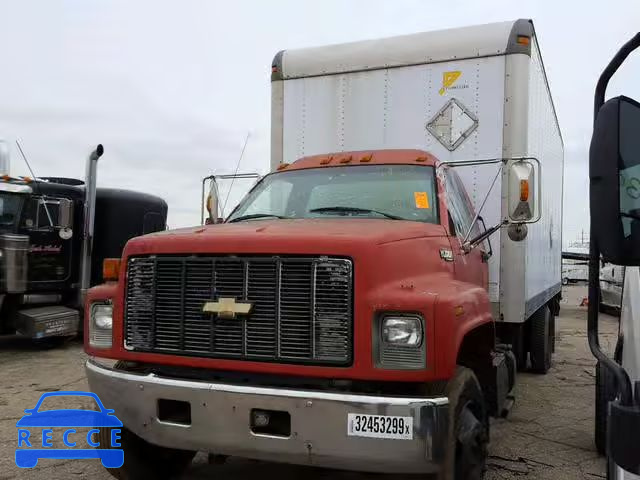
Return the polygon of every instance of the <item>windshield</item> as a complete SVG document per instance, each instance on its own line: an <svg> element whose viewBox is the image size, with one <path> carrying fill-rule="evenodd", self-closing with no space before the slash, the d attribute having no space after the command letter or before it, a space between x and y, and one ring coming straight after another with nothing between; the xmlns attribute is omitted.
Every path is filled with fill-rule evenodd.
<svg viewBox="0 0 640 480"><path fill-rule="evenodd" d="M327 167L283 172L266 176L245 198L227 220L231 222L264 218L322 218L333 217L398 219L434 223L439 223L434 168L427 166L403 165L361 165L357 166Z"/></svg>
<svg viewBox="0 0 640 480"><path fill-rule="evenodd" d="M8 193L0 193L0 229L6 231L13 228L16 224L19 216L23 200L22 196L18 194Z"/></svg>

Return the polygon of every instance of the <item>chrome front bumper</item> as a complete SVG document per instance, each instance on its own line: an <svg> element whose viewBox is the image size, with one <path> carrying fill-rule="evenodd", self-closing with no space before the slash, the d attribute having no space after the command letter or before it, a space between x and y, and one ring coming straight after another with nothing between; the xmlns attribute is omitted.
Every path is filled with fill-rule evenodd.
<svg viewBox="0 0 640 480"><path fill-rule="evenodd" d="M111 408L127 428L151 443L167 447L211 452L219 454L295 464L364 471L395 473L413 473L436 472L443 461L448 430L448 401L447 397L427 398L400 398L259 387L166 378L150 374L136 374L112 369L89 359L86 369L90 389L98 394L106 408ZM347 417L349 413L413 417L413 440L367 438L347 435ZM250 416L253 409L289 412L292 432L286 437L253 433L250 424ZM158 400L174 400L190 403L190 422L186 424L163 421L158 418Z"/></svg>

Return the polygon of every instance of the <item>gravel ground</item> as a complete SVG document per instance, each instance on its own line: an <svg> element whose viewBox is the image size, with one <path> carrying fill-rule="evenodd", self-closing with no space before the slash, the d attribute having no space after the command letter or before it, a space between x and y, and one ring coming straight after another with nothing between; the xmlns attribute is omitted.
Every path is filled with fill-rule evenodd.
<svg viewBox="0 0 640 480"><path fill-rule="evenodd" d="M516 403L509 417L493 422L487 480L524 478L564 480L605 478L604 460L598 457L593 444L594 361L588 349L586 335L586 308L578 306L586 291L585 286L572 286L565 289L561 315L557 320L557 345L552 370L545 376L519 374L516 390ZM0 479L53 479L90 478L98 480L111 478L97 460L41 460L35 469L18 469L13 461L17 438L16 421L21 417L25 408L32 408L43 392L58 390L85 390L87 386L83 367L85 356L79 343L72 343L62 348L40 352L21 339L5 338L0 340ZM206 455L199 453L185 477L192 480L210 478L241 480L266 476L273 478L311 480L330 477L336 480L362 477L366 475L235 459L231 459L224 465L208 465ZM617 320L603 315L601 342L611 348L617 331Z"/></svg>

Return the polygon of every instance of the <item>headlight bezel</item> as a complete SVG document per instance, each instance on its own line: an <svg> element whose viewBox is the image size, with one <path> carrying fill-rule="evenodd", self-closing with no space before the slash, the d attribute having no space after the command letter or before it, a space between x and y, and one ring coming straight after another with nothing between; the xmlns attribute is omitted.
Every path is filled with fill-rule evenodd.
<svg viewBox="0 0 640 480"><path fill-rule="evenodd" d="M373 339L373 359L375 368L391 370L420 370L426 368L427 342L426 333L426 323L424 315L422 313L410 311L403 312L395 311L386 311L384 312L377 312L374 318ZM407 345L406 343L392 342L385 341L385 334L384 330L385 322L391 319L413 320L419 325L420 331L420 341L413 345Z"/></svg>
<svg viewBox="0 0 640 480"><path fill-rule="evenodd" d="M92 302L89 309L89 343L91 347L104 349L111 348L113 343L112 335L113 333L113 304L111 300L97 300L99 301ZM98 314L99 310L103 310L110 311L110 315L104 311L100 313L101 317L103 318L102 325L98 325ZM106 316L111 318L104 324Z"/></svg>

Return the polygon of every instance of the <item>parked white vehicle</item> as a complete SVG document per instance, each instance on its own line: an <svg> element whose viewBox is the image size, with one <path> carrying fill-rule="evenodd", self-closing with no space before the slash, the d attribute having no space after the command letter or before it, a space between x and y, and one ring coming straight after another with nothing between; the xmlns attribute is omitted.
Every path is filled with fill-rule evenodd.
<svg viewBox="0 0 640 480"><path fill-rule="evenodd" d="M601 295L600 306L600 312L607 311L620 314L623 292L623 287L625 276L625 267L617 265L607 264L600 271L600 291Z"/></svg>
<svg viewBox="0 0 640 480"><path fill-rule="evenodd" d="M594 126L589 159L591 228L588 328L588 338L591 351L597 359L595 399L595 440L598 451L607 455L607 480L638 480L640 473L640 274L638 270L640 261L640 103L623 95L604 100L608 82L631 53L640 47L640 32L620 49L602 73L597 84L594 101ZM612 292L621 293L622 303L619 335L613 356L600 347L598 331L598 305ZM600 275L600 259L611 264L626 266L625 273L616 265L604 266ZM619 292L620 275L624 275L624 290Z"/></svg>
<svg viewBox="0 0 640 480"><path fill-rule="evenodd" d="M584 282L588 281L588 265L585 263L582 264L578 263L567 263L570 261L564 261L562 267L562 284L566 286L572 283L580 282Z"/></svg>

